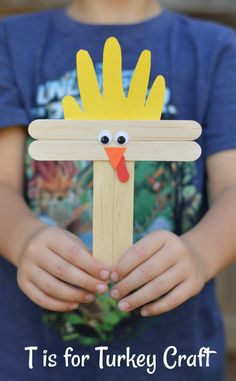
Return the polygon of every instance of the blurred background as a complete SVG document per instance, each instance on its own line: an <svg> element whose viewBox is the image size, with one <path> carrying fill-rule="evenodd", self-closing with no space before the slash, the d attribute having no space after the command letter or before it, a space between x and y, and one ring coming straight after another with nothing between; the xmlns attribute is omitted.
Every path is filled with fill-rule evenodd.
<svg viewBox="0 0 236 381"><path fill-rule="evenodd" d="M194 15L198 17L202 17L218 21L227 24L229 24L236 27L236 0L159 0L165 6L176 10ZM48 8L59 7L63 6L71 0L0 0L0 11L1 15L6 15L14 13L30 12L33 11Z"/></svg>
<svg viewBox="0 0 236 381"><path fill-rule="evenodd" d="M221 274L217 281L217 284L219 300L223 310L227 337L227 344L228 358L227 362L228 372L228 377L227 381L236 381L236 264L222 274ZM161 3L166 7L189 14L193 16L217 21L236 28L236 0L161 0ZM0 18L12 14L30 12L49 8L65 6L69 0L0 0ZM236 99L235 101L235 108L236 106Z"/></svg>

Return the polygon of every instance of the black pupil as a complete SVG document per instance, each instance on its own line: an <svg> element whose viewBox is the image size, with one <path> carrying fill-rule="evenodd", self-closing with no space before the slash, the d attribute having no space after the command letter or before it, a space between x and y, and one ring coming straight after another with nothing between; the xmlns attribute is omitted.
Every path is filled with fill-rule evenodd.
<svg viewBox="0 0 236 381"><path fill-rule="evenodd" d="M117 139L117 143L120 144L125 144L126 140L127 139L123 136L119 136Z"/></svg>
<svg viewBox="0 0 236 381"><path fill-rule="evenodd" d="M109 142L109 137L105 135L101 137L101 143L104 144L108 144Z"/></svg>

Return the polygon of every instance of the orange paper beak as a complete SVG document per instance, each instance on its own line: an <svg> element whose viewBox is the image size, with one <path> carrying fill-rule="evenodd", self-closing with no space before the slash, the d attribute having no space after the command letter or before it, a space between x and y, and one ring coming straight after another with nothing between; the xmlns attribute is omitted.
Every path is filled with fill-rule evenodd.
<svg viewBox="0 0 236 381"><path fill-rule="evenodd" d="M106 153L113 168L116 169L123 156L125 151L126 151L126 148L115 148L111 147L113 148L105 148Z"/></svg>
<svg viewBox="0 0 236 381"><path fill-rule="evenodd" d="M117 172L119 179L122 182L127 182L129 178L129 174L127 169L124 154L126 150L126 148L121 148L111 147L109 148L104 148L107 155L112 166Z"/></svg>

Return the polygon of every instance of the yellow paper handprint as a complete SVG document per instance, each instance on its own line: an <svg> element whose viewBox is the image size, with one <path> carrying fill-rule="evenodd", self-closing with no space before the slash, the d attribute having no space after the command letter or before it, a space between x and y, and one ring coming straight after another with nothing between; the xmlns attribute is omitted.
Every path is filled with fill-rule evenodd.
<svg viewBox="0 0 236 381"><path fill-rule="evenodd" d="M78 82L83 110L72 96L66 96L63 100L63 107L65 119L72 120L155 120L160 120L165 96L165 81L163 77L159 76L155 79L147 99L147 95L151 65L151 53L147 50L143 51L137 63L129 89L128 96L125 96L122 84L122 55L119 43L114 37L110 37L105 43L103 57L103 89L101 94L99 87L92 59L87 51L81 49L77 54L77 62Z"/></svg>

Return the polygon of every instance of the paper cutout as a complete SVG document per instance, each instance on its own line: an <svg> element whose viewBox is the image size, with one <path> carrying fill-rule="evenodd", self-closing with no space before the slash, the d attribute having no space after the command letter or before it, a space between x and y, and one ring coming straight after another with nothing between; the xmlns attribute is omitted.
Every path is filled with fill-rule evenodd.
<svg viewBox="0 0 236 381"><path fill-rule="evenodd" d="M121 148L111 147L109 148L105 148L105 150L109 159L111 163L113 168L116 169L120 161L126 150L126 148Z"/></svg>
<svg viewBox="0 0 236 381"><path fill-rule="evenodd" d="M111 37L105 42L103 57L103 93L100 92L92 59L87 51L81 50L77 53L77 61L78 81L83 109L79 105L75 98L68 96L64 97L63 102L64 118L71 120L160 120L165 96L165 81L162 76L158 76L154 82L147 101L146 100L150 74L151 62L151 53L148 51L143 51L136 66L130 86L129 92L127 97L125 96L122 84L122 57L121 48L116 38Z"/></svg>
<svg viewBox="0 0 236 381"><path fill-rule="evenodd" d="M123 183L127 182L129 179L129 173L127 168L126 163L124 156L123 155L117 167L117 172L119 180Z"/></svg>
<svg viewBox="0 0 236 381"><path fill-rule="evenodd" d="M111 147L109 148L105 148L107 155L112 166L117 172L118 177L120 181L124 183L124 182L128 181L129 177L129 174L127 169L126 162L124 155L124 153L126 150L126 148L119 148Z"/></svg>

